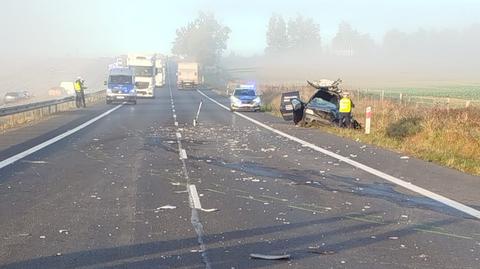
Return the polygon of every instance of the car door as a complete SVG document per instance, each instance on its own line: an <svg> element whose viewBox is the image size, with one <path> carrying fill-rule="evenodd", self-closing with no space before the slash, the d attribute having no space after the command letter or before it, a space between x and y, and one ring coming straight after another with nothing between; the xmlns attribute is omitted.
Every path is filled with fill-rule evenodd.
<svg viewBox="0 0 480 269"><path fill-rule="evenodd" d="M292 91L294 92L290 92L282 93L281 99L280 110L280 111L284 120L287 121L291 121L294 119L293 114L294 108L291 102L292 99L299 99L300 96L298 91Z"/></svg>

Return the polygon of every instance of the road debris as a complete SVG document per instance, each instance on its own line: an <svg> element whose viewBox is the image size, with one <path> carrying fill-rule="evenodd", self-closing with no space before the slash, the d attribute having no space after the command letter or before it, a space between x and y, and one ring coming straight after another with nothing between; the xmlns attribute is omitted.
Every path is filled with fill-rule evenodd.
<svg viewBox="0 0 480 269"><path fill-rule="evenodd" d="M22 160L23 163L38 164L46 164L49 162L43 161L36 161L26 160Z"/></svg>
<svg viewBox="0 0 480 269"><path fill-rule="evenodd" d="M69 230L65 229L61 229L60 228L59 233L62 234L68 235L69 234Z"/></svg>
<svg viewBox="0 0 480 269"><path fill-rule="evenodd" d="M316 254L325 255L331 255L336 254L336 252L331 250L324 250L320 249L310 248L310 250L308 252Z"/></svg>
<svg viewBox="0 0 480 269"><path fill-rule="evenodd" d="M257 254L254 253L250 254L250 257L254 259L272 260L287 260L291 258L291 256L287 254L279 255L271 255Z"/></svg>
<svg viewBox="0 0 480 269"><path fill-rule="evenodd" d="M29 233L22 233L17 235L20 237L24 237L31 236L31 234Z"/></svg>
<svg viewBox="0 0 480 269"><path fill-rule="evenodd" d="M164 205L166 206L158 207L157 210L164 209L176 209L176 206L168 205Z"/></svg>
<svg viewBox="0 0 480 269"><path fill-rule="evenodd" d="M218 211L220 210L216 208L206 209L201 208L200 210L204 212L209 212L207 213L214 212Z"/></svg>
<svg viewBox="0 0 480 269"><path fill-rule="evenodd" d="M408 156L401 156L400 159L404 159L405 160L411 158Z"/></svg>

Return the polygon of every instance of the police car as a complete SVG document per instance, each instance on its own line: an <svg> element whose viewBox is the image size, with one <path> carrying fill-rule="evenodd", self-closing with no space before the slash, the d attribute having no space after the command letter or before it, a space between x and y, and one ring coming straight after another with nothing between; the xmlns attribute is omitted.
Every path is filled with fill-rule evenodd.
<svg viewBox="0 0 480 269"><path fill-rule="evenodd" d="M261 107L261 99L256 90L255 85L240 85L234 90L230 97L230 107L231 111L259 111Z"/></svg>

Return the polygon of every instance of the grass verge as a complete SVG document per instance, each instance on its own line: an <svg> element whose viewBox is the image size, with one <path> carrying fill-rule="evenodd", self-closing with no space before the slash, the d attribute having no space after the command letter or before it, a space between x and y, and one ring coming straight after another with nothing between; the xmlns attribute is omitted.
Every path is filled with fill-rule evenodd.
<svg viewBox="0 0 480 269"><path fill-rule="evenodd" d="M347 138L378 146L399 152L475 175L480 175L480 108L475 107L450 109L435 107L421 107L409 106L386 100L382 101L375 99L354 97L355 108L354 113L355 118L363 125L365 118L364 112L367 106L371 106L373 111L372 126L372 134L365 135L363 130L353 130L334 127L317 127L324 131ZM273 115L280 116L279 108L281 92L289 90L267 89L263 90L263 101ZM304 101L313 94L313 89L305 88L299 89Z"/></svg>

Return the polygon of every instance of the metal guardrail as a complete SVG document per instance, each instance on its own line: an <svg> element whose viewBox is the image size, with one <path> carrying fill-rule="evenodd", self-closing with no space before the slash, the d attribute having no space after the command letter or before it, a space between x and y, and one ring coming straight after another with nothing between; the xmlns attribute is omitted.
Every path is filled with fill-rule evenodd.
<svg viewBox="0 0 480 269"><path fill-rule="evenodd" d="M36 102L32 103L6 107L4 108L0 108L0 117L24 112L41 108L50 106L64 103L73 101L75 100L75 96L70 96L64 98L44 101ZM85 97L103 92L103 90L100 91L92 92L85 94Z"/></svg>

